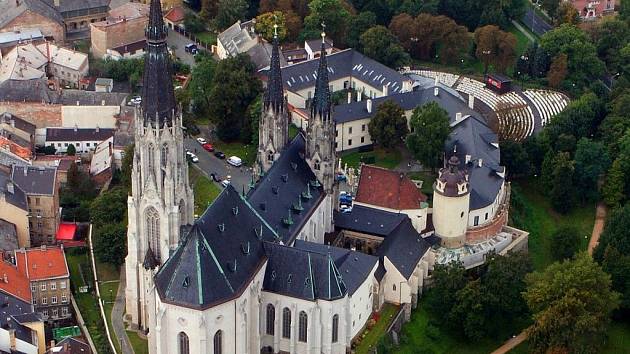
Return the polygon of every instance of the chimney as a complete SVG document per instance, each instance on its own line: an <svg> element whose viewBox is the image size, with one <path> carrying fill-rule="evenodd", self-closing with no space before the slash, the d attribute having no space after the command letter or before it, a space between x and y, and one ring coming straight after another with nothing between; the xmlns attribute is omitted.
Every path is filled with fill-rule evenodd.
<svg viewBox="0 0 630 354"><path fill-rule="evenodd" d="M467 164L469 163L471 159L471 155L468 155L468 153L465 157L465 163Z"/></svg>
<svg viewBox="0 0 630 354"><path fill-rule="evenodd" d="M9 339L11 351L16 351L16 342L15 329L9 329Z"/></svg>
<svg viewBox="0 0 630 354"><path fill-rule="evenodd" d="M468 105L470 109L474 109L474 95L472 94L469 95Z"/></svg>
<svg viewBox="0 0 630 354"><path fill-rule="evenodd" d="M97 134L100 130L99 126L97 125L96 124L95 132L97 132Z"/></svg>
<svg viewBox="0 0 630 354"><path fill-rule="evenodd" d="M102 100L101 105L104 106L105 106L105 100Z"/></svg>
<svg viewBox="0 0 630 354"><path fill-rule="evenodd" d="M436 87L434 89L434 96L439 96L439 89L440 88Z"/></svg>
<svg viewBox="0 0 630 354"><path fill-rule="evenodd" d="M13 127L15 127L15 120L13 119L10 120L10 125Z"/></svg>
<svg viewBox="0 0 630 354"><path fill-rule="evenodd" d="M76 123L74 126L74 132L77 132L78 131L78 127Z"/></svg>
<svg viewBox="0 0 630 354"><path fill-rule="evenodd" d="M347 102L348 104L352 103L352 92L350 91L348 91L347 98Z"/></svg>
<svg viewBox="0 0 630 354"><path fill-rule="evenodd" d="M367 111L368 113L372 113L372 101L373 100L369 99L366 101L366 105Z"/></svg>
<svg viewBox="0 0 630 354"><path fill-rule="evenodd" d="M361 91L357 91L357 102L363 101L362 100L362 93Z"/></svg>
<svg viewBox="0 0 630 354"><path fill-rule="evenodd" d="M23 171L25 177L26 176L28 175L28 167L24 166L26 167L23 167Z"/></svg>
<svg viewBox="0 0 630 354"><path fill-rule="evenodd" d="M457 112L456 115L456 122L461 120L462 118L462 114L461 112Z"/></svg>
<svg viewBox="0 0 630 354"><path fill-rule="evenodd" d="M483 160L481 159L483 158L479 158L478 161L478 167L482 167Z"/></svg>
<svg viewBox="0 0 630 354"><path fill-rule="evenodd" d="M388 87L387 85L383 85L383 91L382 89L383 95L384 96L388 96Z"/></svg>
<svg viewBox="0 0 630 354"><path fill-rule="evenodd" d="M11 194L14 194L14 185L12 181L8 181L7 184L7 192Z"/></svg>
<svg viewBox="0 0 630 354"><path fill-rule="evenodd" d="M60 5L61 0L54 0L54 5L55 7L59 7Z"/></svg>
<svg viewBox="0 0 630 354"><path fill-rule="evenodd" d="M8 284L8 277L6 273L4 273L3 276L3 282L6 284Z"/></svg>

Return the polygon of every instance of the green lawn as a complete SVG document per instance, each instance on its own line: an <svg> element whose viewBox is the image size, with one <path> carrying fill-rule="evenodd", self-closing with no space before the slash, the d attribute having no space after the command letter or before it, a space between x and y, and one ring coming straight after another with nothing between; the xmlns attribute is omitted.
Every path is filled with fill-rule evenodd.
<svg viewBox="0 0 630 354"><path fill-rule="evenodd" d="M508 32L512 33L516 37L517 41L516 52L518 58L521 54L524 53L527 48L531 42L530 41L527 37L512 24L508 27Z"/></svg>
<svg viewBox="0 0 630 354"><path fill-rule="evenodd" d="M108 263L101 263L97 261L97 272L99 281L104 281L119 280L120 276L119 272L118 267Z"/></svg>
<svg viewBox="0 0 630 354"><path fill-rule="evenodd" d="M360 354L365 354L369 353L369 349L376 345L380 339L384 336L387 329L397 313L398 307L391 304L385 303L380 313L380 317L378 321L371 330L367 329L364 330L361 341L356 348L355 353Z"/></svg>
<svg viewBox="0 0 630 354"><path fill-rule="evenodd" d="M206 31L207 32L203 32L194 34L194 35L199 41L204 43L209 46L211 45L215 45L217 41L217 35L214 33Z"/></svg>
<svg viewBox="0 0 630 354"><path fill-rule="evenodd" d="M104 309L106 316L107 321L114 344L116 348L117 352L121 353L120 343L114 332L111 319L111 315L113 307L113 302L115 301L118 289L119 283L117 280L116 282L112 282L102 283L99 286L101 297L104 301Z"/></svg>
<svg viewBox="0 0 630 354"><path fill-rule="evenodd" d="M433 173L429 172L413 172L406 175L412 180L419 180L423 181L421 192L428 196L433 194L433 184L435 181L437 176Z"/></svg>
<svg viewBox="0 0 630 354"><path fill-rule="evenodd" d="M256 146L253 144L246 145L242 143L238 142L227 143L218 140L213 142L215 149L224 152L227 159L231 156L236 156L242 159L244 165L248 166L252 166L255 161L256 157Z"/></svg>
<svg viewBox="0 0 630 354"><path fill-rule="evenodd" d="M522 225L514 225L525 229L530 232L529 239L529 251L535 270L541 270L554 262L551 253L550 237L556 229L562 226L568 226L573 225L579 230L581 237L580 249L586 249L593 228L595 217L595 204L591 203L584 206L578 206L570 213L566 215L562 215L555 212L552 208L546 194L533 182L524 182L518 183L514 182L512 192L521 194L525 207L526 211L523 216Z"/></svg>
<svg viewBox="0 0 630 354"><path fill-rule="evenodd" d="M293 124L289 124L289 130L288 135L289 133L289 139L292 140L299 132L299 128Z"/></svg>
<svg viewBox="0 0 630 354"><path fill-rule="evenodd" d="M400 152L397 150L390 151L379 148L375 148L374 151L368 152L352 152L341 155L342 165L347 163L349 167L359 168L362 157L364 161L369 161L369 159L374 158L375 162L370 164L390 169L397 167L400 163L402 158Z"/></svg>
<svg viewBox="0 0 630 354"><path fill-rule="evenodd" d="M218 186L195 168L190 166L189 171L189 175L192 186L193 184L195 207L194 215L201 215L212 201L220 194L221 190Z"/></svg>
<svg viewBox="0 0 630 354"><path fill-rule="evenodd" d="M144 339L139 337L137 333L134 331L127 331L127 334L130 342L133 348L135 354L149 354L148 346L148 342Z"/></svg>

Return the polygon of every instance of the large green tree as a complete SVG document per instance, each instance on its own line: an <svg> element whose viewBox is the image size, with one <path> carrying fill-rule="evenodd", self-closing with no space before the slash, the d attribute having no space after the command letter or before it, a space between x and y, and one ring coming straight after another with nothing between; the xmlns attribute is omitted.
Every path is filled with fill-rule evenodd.
<svg viewBox="0 0 630 354"><path fill-rule="evenodd" d="M611 312L618 307L619 295L611 290L611 278L586 253L579 253L575 259L553 264L541 272L533 272L526 277L527 289L523 294L533 315L534 324L527 330L530 350L537 353L561 352L576 353L598 353L604 342L606 329Z"/></svg>
<svg viewBox="0 0 630 354"><path fill-rule="evenodd" d="M510 177L520 177L529 175L532 169L528 154L524 147L521 143L508 140L501 142L501 152L500 156L501 160L501 165L506 167L507 172Z"/></svg>
<svg viewBox="0 0 630 354"><path fill-rule="evenodd" d="M287 31L284 14L280 11L273 11L264 13L256 17L256 22L255 27L256 33L260 34L263 38L270 42L273 40L275 32L278 36L278 40L281 42L284 41L287 36Z"/></svg>
<svg viewBox="0 0 630 354"><path fill-rule="evenodd" d="M407 120L404 114L404 110L393 101L387 100L377 107L375 114L368 125L368 129L372 141L386 148L392 148L400 144L408 133Z"/></svg>
<svg viewBox="0 0 630 354"><path fill-rule="evenodd" d="M627 22L616 18L606 18L600 23L596 25L595 29L592 33L592 37L596 44L597 52L598 55L606 64L607 69L611 72L617 72L620 68L622 58L620 52L624 46L628 44L630 40L630 27Z"/></svg>
<svg viewBox="0 0 630 354"><path fill-rule="evenodd" d="M427 309L430 313L434 314L437 321L445 325L449 325L449 320L448 315L457 302L457 292L464 288L467 284L467 280L465 274L465 269L462 264L453 262L447 265L436 265L433 274L433 286L427 297L426 303Z"/></svg>
<svg viewBox="0 0 630 354"><path fill-rule="evenodd" d="M344 4L344 0L313 0L308 3L309 13L304 20L304 28L300 38L304 40L319 38L322 31L322 23L325 24L325 33L332 38L336 45L342 46L346 43L345 38L351 16Z"/></svg>
<svg viewBox="0 0 630 354"><path fill-rule="evenodd" d="M206 115L211 105L210 94L213 84L214 75L217 67L217 63L212 57L203 56L196 64L192 72L191 79L188 86L188 90L190 91L193 104L193 110L198 115Z"/></svg>
<svg viewBox="0 0 630 354"><path fill-rule="evenodd" d="M596 201L599 195L598 190L598 182L600 178L608 169L611 163L607 150L602 142L593 141L586 138L582 138L577 142L575 156L575 188L580 191L580 199L583 201Z"/></svg>
<svg viewBox="0 0 630 354"><path fill-rule="evenodd" d="M216 24L219 29L224 29L234 24L239 20L244 18L246 14L249 7L248 1L244 0L219 0L218 5L216 19L215 17Z"/></svg>
<svg viewBox="0 0 630 354"><path fill-rule="evenodd" d="M565 226L557 229L551 236L551 252L555 260L562 260L572 258L578 250L581 240L579 232L577 228L573 226Z"/></svg>
<svg viewBox="0 0 630 354"><path fill-rule="evenodd" d="M94 252L99 261L119 266L123 263L127 253L127 229L125 223L110 223L98 228L93 237L94 247Z"/></svg>
<svg viewBox="0 0 630 354"><path fill-rule="evenodd" d="M552 207L557 211L561 213L567 213L574 207L576 199L575 193L575 189L573 185L575 171L574 162L570 158L569 152L560 152L555 156L551 182L550 198Z"/></svg>
<svg viewBox="0 0 630 354"><path fill-rule="evenodd" d="M127 190L122 187L115 187L101 194L92 202L90 209L90 220L95 228L99 228L110 223L118 223L124 221L127 209L126 207L127 199Z"/></svg>
<svg viewBox="0 0 630 354"><path fill-rule="evenodd" d="M347 45L352 48L360 49L360 39L361 35L369 29L375 26L377 22L377 18L375 14L369 11L363 11L356 16L351 19L347 34Z"/></svg>
<svg viewBox="0 0 630 354"><path fill-rule="evenodd" d="M397 38L385 27L379 25L371 28L360 36L360 42L363 53L369 57L383 64L393 68L397 68L408 63L410 59L409 56L398 42Z"/></svg>
<svg viewBox="0 0 630 354"><path fill-rule="evenodd" d="M415 108L412 115L410 124L412 132L407 137L406 144L409 149L415 158L422 163L425 167L436 168L442 165L444 146L450 132L450 127L448 113L435 102L431 102Z"/></svg>

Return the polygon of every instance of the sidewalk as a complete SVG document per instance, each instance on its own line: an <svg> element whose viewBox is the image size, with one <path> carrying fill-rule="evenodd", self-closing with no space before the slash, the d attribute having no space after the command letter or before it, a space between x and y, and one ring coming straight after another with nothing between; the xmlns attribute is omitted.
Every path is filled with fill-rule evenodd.
<svg viewBox="0 0 630 354"><path fill-rule="evenodd" d="M607 212L607 208L604 204L600 202L597 206L596 211L596 218L591 237L589 241L588 248L588 254L592 255L594 248L598 245L600 236L603 230L605 222Z"/></svg>
<svg viewBox="0 0 630 354"><path fill-rule="evenodd" d="M503 354L507 353L516 347L520 344L527 339L527 335L525 330L515 337L512 338L507 341L500 347L491 353L492 354Z"/></svg>
<svg viewBox="0 0 630 354"><path fill-rule="evenodd" d="M123 319L125 308L125 299L126 277L124 263L121 267L120 276L120 281L116 298L111 314L112 318L111 319L113 330L120 343L123 354L134 354L134 350L129 341L123 321Z"/></svg>

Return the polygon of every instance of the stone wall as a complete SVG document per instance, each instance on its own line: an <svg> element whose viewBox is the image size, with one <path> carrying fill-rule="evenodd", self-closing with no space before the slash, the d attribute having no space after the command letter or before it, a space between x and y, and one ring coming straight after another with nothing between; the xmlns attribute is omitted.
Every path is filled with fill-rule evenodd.
<svg viewBox="0 0 630 354"><path fill-rule="evenodd" d="M468 244L481 242L498 234L507 223L507 212L502 211L488 224L484 225L480 227L473 228L469 228L466 233L466 243Z"/></svg>
<svg viewBox="0 0 630 354"><path fill-rule="evenodd" d="M0 32L14 31L16 29L22 30L27 29L39 29L45 37L51 37L58 42L65 42L65 33L63 25L34 12L27 10L21 15L17 17L0 29Z"/></svg>
<svg viewBox="0 0 630 354"><path fill-rule="evenodd" d="M103 22L91 25L91 38L92 52L96 58L101 58L107 53L107 49L115 48L122 45L136 42L144 39L145 34L144 32L148 22L148 17L142 17L134 19L128 20L104 26Z"/></svg>

